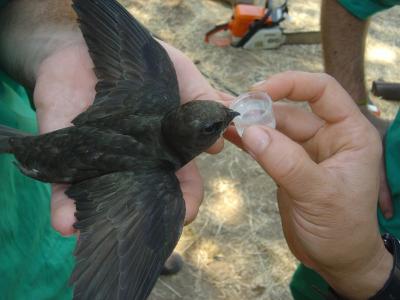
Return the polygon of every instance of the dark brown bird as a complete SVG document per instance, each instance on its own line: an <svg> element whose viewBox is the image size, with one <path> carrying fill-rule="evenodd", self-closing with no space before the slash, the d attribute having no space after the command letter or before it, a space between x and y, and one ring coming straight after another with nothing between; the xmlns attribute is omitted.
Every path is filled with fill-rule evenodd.
<svg viewBox="0 0 400 300"><path fill-rule="evenodd" d="M5 127L0 127L0 151L14 154L18 166L23 173L40 181L72 184L65 194L76 201L77 222L74 226L81 231L75 254L77 258L75 269L71 277L75 299L145 299L151 291L166 260L172 252L181 234L185 213L185 205L175 172L215 142L237 113L213 101L193 101L180 106L179 88L173 65L164 49L152 37L123 7L113 0L73 0L73 6L78 16L79 24L95 66L95 72L98 79L94 104L72 121L74 126L37 136L30 136Z"/></svg>

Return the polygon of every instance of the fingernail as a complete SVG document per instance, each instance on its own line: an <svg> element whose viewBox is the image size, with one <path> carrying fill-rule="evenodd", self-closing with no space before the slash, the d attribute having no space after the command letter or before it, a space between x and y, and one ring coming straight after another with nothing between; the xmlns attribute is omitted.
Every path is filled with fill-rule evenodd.
<svg viewBox="0 0 400 300"><path fill-rule="evenodd" d="M249 90L255 90L259 89L265 84L266 80L265 80L258 82L251 86Z"/></svg>
<svg viewBox="0 0 400 300"><path fill-rule="evenodd" d="M246 147L246 148L251 156L256 157L265 151L270 142L270 137L266 130L256 126L252 126L245 129L242 140Z"/></svg>
<svg viewBox="0 0 400 300"><path fill-rule="evenodd" d="M385 219L390 219L394 216L393 215L390 211L386 211L385 213L384 211L384 215Z"/></svg>

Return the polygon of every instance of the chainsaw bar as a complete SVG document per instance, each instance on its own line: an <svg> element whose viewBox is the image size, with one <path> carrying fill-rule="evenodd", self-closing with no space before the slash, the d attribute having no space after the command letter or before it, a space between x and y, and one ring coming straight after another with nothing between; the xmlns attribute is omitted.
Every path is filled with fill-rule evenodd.
<svg viewBox="0 0 400 300"><path fill-rule="evenodd" d="M317 44L321 43L321 35L320 31L311 31L307 32L284 32L283 34L285 38L283 45L284 44L290 45L305 44Z"/></svg>

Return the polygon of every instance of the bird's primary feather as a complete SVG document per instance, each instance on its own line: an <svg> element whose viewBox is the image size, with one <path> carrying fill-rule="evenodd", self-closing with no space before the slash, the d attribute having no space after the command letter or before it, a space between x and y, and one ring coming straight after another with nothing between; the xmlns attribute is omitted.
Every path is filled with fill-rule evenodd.
<svg viewBox="0 0 400 300"><path fill-rule="evenodd" d="M160 170L144 173L127 172L113 173L74 185L68 189L67 195L76 200L78 221L75 226L80 230L80 237L75 254L77 258L77 266L71 279L75 284L74 299L145 299L152 289L164 263L174 248L182 230L185 209L178 181L173 173Z"/></svg>
<svg viewBox="0 0 400 300"><path fill-rule="evenodd" d="M74 125L95 121L114 114L122 114L128 110L132 113L142 115L163 115L165 111L179 106L180 102L178 82L173 64L165 50L136 19L125 10L117 1L101 0L75 0L72 5L77 13L81 30L88 46L90 55L94 63L96 76L99 80L96 86L96 95L93 106L73 120Z"/></svg>
<svg viewBox="0 0 400 300"><path fill-rule="evenodd" d="M12 137L17 136L21 136L28 135L16 129L12 128L2 125L0 125L0 153L10 152L11 150L11 146L9 142L9 138Z"/></svg>
<svg viewBox="0 0 400 300"><path fill-rule="evenodd" d="M75 287L74 292L74 299L145 299L152 289L164 263L172 251L180 235L184 216L184 204L177 180L173 172L158 169L146 172L125 172L109 174L73 185L66 193L77 202L77 226L81 233L79 243L76 253L77 265L71 280ZM99 81L96 86L96 95L93 106L73 120L73 125L94 124L114 129L119 132L139 135L148 135L151 131L151 121L140 116L153 116L160 119L165 112L179 106L180 102L178 85L174 68L167 53L135 19L117 1L97 0L73 0L73 6L78 16L79 24L95 66L95 72Z"/></svg>

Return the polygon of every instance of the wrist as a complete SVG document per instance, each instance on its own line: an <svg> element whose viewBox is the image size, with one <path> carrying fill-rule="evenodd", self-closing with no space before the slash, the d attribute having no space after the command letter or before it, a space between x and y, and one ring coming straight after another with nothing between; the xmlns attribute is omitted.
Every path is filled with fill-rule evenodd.
<svg viewBox="0 0 400 300"><path fill-rule="evenodd" d="M53 1L49 0L35 1L22 0L20 1L9 1L8 5L0 11L0 44L2 45L0 53L0 63L3 69L19 82L32 90L36 80L37 72L43 60L44 60L58 50L67 47L83 40L82 35L78 28L77 22L69 1Z"/></svg>
<svg viewBox="0 0 400 300"><path fill-rule="evenodd" d="M386 249L382 240L381 239L374 254L364 259L364 263L358 268L350 268L342 272L338 271L332 272L328 272L323 275L330 285L336 292L338 294L345 299L368 299L378 293L388 280L392 271L394 262L393 259L393 255Z"/></svg>

